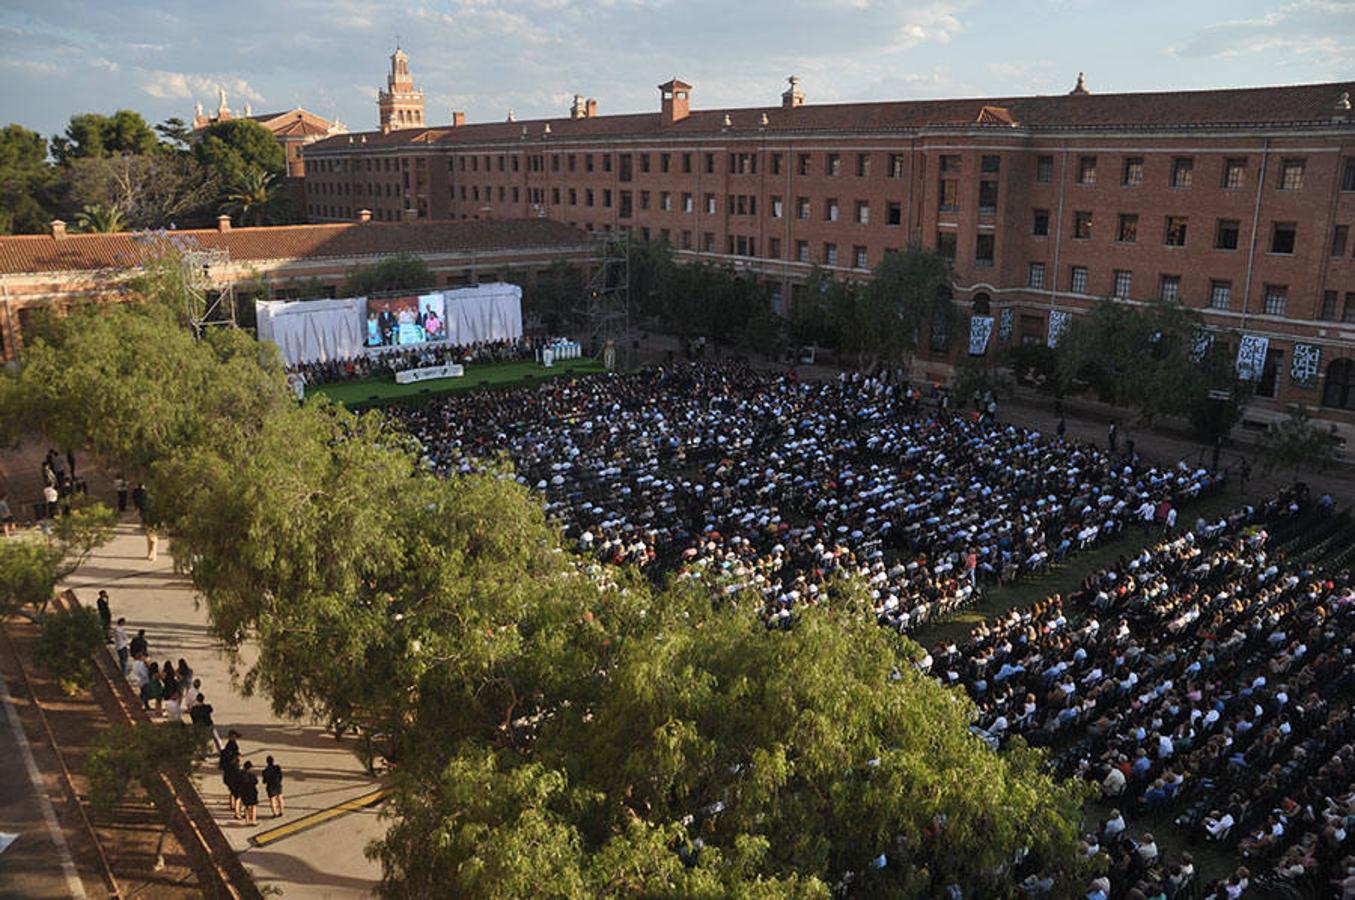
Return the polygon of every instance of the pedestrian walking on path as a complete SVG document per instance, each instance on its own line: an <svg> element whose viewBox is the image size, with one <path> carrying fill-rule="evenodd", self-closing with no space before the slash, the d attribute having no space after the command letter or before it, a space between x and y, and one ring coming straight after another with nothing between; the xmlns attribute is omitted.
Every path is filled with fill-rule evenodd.
<svg viewBox="0 0 1355 900"><path fill-rule="evenodd" d="M285 804L283 792L283 771L270 754L266 759L266 765L263 771L262 778L270 804L270 808L275 818L282 816L285 810Z"/></svg>

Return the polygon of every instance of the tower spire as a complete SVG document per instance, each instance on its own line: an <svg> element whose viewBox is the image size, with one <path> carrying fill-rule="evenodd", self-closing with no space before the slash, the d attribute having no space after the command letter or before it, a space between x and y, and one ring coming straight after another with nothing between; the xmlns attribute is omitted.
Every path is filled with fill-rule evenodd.
<svg viewBox="0 0 1355 900"><path fill-rule="evenodd" d="M400 46L397 34L397 46L391 57L386 89L379 92L378 101L381 131L386 132L407 128L423 127L424 123L424 93L415 87L409 67L409 58Z"/></svg>

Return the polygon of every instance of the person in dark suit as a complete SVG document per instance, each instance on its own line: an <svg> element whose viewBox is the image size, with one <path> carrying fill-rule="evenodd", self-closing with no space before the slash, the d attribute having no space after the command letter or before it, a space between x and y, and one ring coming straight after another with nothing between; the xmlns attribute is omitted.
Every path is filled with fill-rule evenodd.
<svg viewBox="0 0 1355 900"><path fill-rule="evenodd" d="M398 321L394 313L388 308L380 311L378 318L378 326L381 336L381 341L382 345L392 345L394 342L394 333L398 325Z"/></svg>
<svg viewBox="0 0 1355 900"><path fill-rule="evenodd" d="M111 629L112 619L108 595L106 590L100 590L98 596L96 603L98 614L101 622L105 643L112 643Z"/></svg>
<svg viewBox="0 0 1355 900"><path fill-rule="evenodd" d="M257 825L256 810L259 797L258 786L259 779L253 768L252 762L246 761L243 766L239 778L240 800L244 810L244 818L248 825Z"/></svg>
<svg viewBox="0 0 1355 900"><path fill-rule="evenodd" d="M283 792L283 771L275 762L273 757L270 755L265 758L267 763L261 776L270 802L270 807L274 817L279 817L283 815L285 806Z"/></svg>

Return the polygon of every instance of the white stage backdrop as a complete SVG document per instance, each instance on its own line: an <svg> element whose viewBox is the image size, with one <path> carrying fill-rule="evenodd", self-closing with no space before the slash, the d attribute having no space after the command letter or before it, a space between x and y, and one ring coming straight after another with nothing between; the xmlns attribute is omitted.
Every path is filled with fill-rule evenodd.
<svg viewBox="0 0 1355 900"><path fill-rule="evenodd" d="M381 352L410 343L397 340L382 343L379 325L369 328L367 298L349 298L333 300L292 301L257 301L256 306L259 339L272 341L280 348L285 364L352 358L366 352ZM441 339L425 343L466 345L478 342L519 339L523 333L520 287L502 282L471 288L457 289L423 296L372 301L374 305L404 302L413 309L437 308L428 301L442 298L444 319ZM411 311L411 322L418 318Z"/></svg>
<svg viewBox="0 0 1355 900"><path fill-rule="evenodd" d="M280 348L285 364L349 358L363 354L366 301L364 297L329 300L289 301L257 301L256 306L258 338L274 342Z"/></svg>
<svg viewBox="0 0 1355 900"><path fill-rule="evenodd" d="M457 289L444 292L447 333L446 340L454 344L465 345L485 341L512 340L521 337L523 332L521 306L521 287L505 283L494 283L472 288Z"/></svg>

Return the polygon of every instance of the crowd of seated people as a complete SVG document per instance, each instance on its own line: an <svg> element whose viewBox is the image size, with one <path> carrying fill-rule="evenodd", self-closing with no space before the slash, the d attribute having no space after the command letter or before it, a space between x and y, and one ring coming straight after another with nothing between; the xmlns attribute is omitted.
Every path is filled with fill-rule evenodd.
<svg viewBox="0 0 1355 900"><path fill-rule="evenodd" d="M428 345L369 352L351 358L298 363L286 367L287 374L301 374L309 386L361 380L376 377L392 377L395 373L410 369L455 364L485 364L534 358L535 345L531 338L525 337L519 339L476 343L468 345Z"/></svg>
<svg viewBox="0 0 1355 900"><path fill-rule="evenodd" d="M1247 866L1206 895L1238 897L1251 881L1305 888L1314 896L1351 896L1355 861L1347 834L1355 821L1355 666L1355 585L1349 571L1321 572L1287 560L1270 546L1270 531L1300 512L1297 496L1286 494L1156 544L1109 570L1098 572L1066 601L1056 596L978 629L967 643L938 646L931 654L934 675L968 690L981 711L977 728L995 744L1019 733L1030 743L1052 747L1059 770L1096 781L1106 802L1118 805L1097 837L1103 842L1125 831L1121 810L1169 819L1200 841L1215 842L1239 855ZM1123 866L1106 895L1126 896L1129 885L1151 897L1163 882L1145 866Z"/></svg>
<svg viewBox="0 0 1355 900"><path fill-rule="evenodd" d="M521 481L543 493L548 512L580 549L604 560L719 581L731 597L750 586L763 598L759 613L769 627L788 627L798 604L815 603L835 576L851 572L867 581L880 623L904 632L968 602L980 582L1040 571L1054 560L1117 534L1145 507L1166 510L1217 486L1209 472L1188 466L1145 467L1093 447L923 405L919 391L905 384L849 375L833 382L810 384L728 363L719 366L686 364L625 375L606 375L509 391L462 394L391 412L422 444L426 464L440 471L469 471L506 451Z"/></svg>

